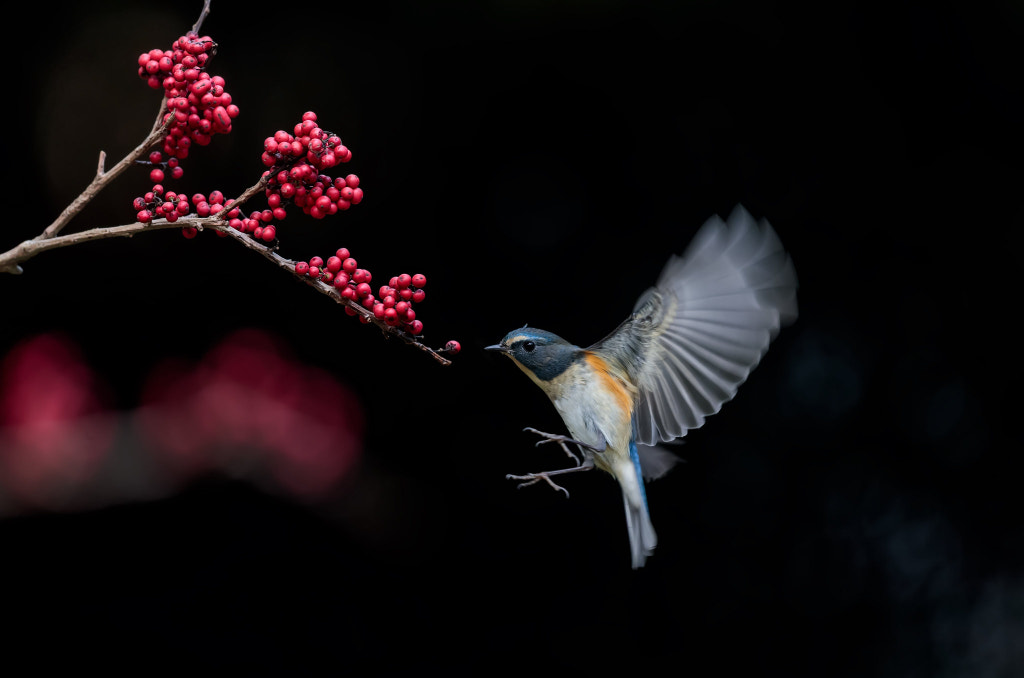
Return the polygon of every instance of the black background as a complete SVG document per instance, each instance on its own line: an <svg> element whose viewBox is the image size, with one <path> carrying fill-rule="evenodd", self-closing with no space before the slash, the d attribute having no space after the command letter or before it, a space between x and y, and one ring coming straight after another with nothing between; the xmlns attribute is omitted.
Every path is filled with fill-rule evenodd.
<svg viewBox="0 0 1024 678"><path fill-rule="evenodd" d="M230 241L165 232L50 251L25 264L25 275L0 277L1 351L38 332L63 331L109 386L112 408L131 410L149 370L166 355L196 359L238 327L256 327L282 337L297 360L328 370L359 396L367 417L363 461L330 497L307 503L215 473L157 501L117 501L73 512L21 509L1 520L3 618L19 635L5 643L40 667L126 666L143 675L167 669L214 668L256 674L571 671L829 676L1011 676L1024 662L1024 510L1012 464L1022 449L1015 396L1021 374L1016 325L1021 227L1024 10L1016 3L842 3L410 2L259 5L216 1L203 29L221 45L213 64L242 110L233 131L186 160L185 190L240 191L258 179L261 140L311 109L352 148L367 197L358 208L324 223L299 218L282 227L282 254L301 259L346 245L375 270L425 272L430 282L421 312L429 345L459 338L465 350L449 368L348 318L334 305ZM523 426L562 430L547 399L512 365L480 350L526 322L588 345L616 325L706 218L741 205L774 224L800 277L800 319L783 332L735 400L686 439L681 466L647 488L660 545L644 569L631 572L618 488L599 473L567 478L570 500L539 486L517 492L504 473L546 470L565 463L558 450L535 449ZM135 77L137 53L172 43L198 16L199 2L45 6L46 17L8 32L8 128L3 250L40 232L91 178L99 148L119 159L147 133L159 98ZM142 170L110 185L69 230L131 222L130 199L146 189Z"/></svg>

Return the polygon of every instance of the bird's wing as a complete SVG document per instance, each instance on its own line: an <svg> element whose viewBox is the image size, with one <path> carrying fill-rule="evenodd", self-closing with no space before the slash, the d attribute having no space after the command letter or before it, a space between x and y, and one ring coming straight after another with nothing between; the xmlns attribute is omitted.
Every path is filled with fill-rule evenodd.
<svg viewBox="0 0 1024 678"><path fill-rule="evenodd" d="M655 286L640 297L632 315L609 336L588 349L626 370L638 391L634 413L635 441L647 445L673 440L702 425L706 416L716 413L730 399L761 359L780 327L796 319L796 270L768 222L757 223L742 207L737 207L726 222L715 216L705 223L682 257L671 257Z"/></svg>

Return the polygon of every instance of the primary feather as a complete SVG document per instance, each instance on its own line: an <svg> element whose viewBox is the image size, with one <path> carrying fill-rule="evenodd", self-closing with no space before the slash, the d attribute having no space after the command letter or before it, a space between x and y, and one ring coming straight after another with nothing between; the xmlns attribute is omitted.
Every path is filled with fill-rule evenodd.
<svg viewBox="0 0 1024 678"><path fill-rule="evenodd" d="M768 222L756 223L742 207L737 207L725 223L717 216L707 221L682 257L671 257L656 285L639 298L632 315L609 336L588 349L627 372L639 391L633 415L636 443L650 446L684 436L688 430L700 427L707 416L715 413L731 398L763 356L782 325L795 321L797 279L792 263Z"/></svg>

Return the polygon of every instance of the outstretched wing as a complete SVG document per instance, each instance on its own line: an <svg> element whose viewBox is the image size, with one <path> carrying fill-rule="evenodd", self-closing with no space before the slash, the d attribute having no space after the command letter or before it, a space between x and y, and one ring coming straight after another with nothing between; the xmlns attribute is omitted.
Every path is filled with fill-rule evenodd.
<svg viewBox="0 0 1024 678"><path fill-rule="evenodd" d="M737 207L726 222L715 216L705 223L682 257L671 257L656 285L639 298L632 315L609 336L588 349L627 372L639 391L634 413L635 442L650 445L684 436L688 430L700 427L706 416L716 413L731 398L763 356L780 328L797 318L797 278L791 261L767 220L757 224L742 207Z"/></svg>

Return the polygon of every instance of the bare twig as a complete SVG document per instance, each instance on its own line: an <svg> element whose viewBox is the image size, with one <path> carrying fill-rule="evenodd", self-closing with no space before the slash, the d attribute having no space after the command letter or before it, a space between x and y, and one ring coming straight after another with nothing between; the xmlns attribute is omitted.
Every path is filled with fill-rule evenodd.
<svg viewBox="0 0 1024 678"><path fill-rule="evenodd" d="M106 157L105 152L101 152L96 174L88 186L62 212L55 221L48 226L39 237L45 239L54 237L107 185L145 154L151 148L162 140L174 118L170 115L166 121L162 119L166 110L166 99L162 99L156 122L146 139L108 171L103 171Z"/></svg>
<svg viewBox="0 0 1024 678"><path fill-rule="evenodd" d="M199 17L194 25L193 24L192 32L198 34L203 22L209 13L210 11L210 4L211 0L205 0L203 9L202 9Z"/></svg>

